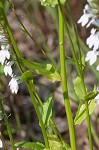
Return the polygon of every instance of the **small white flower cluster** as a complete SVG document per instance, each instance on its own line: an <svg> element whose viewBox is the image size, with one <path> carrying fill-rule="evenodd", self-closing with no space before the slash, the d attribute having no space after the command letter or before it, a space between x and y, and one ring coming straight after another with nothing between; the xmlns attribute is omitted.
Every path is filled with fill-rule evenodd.
<svg viewBox="0 0 99 150"><path fill-rule="evenodd" d="M11 78L11 81L9 83L10 88L12 92L12 93L16 93L17 94L19 88L18 83L19 85L19 77L15 77L17 76L13 74L12 66L14 63L14 61L11 61L10 58L11 56L9 51L10 47L10 44L9 46L8 41L5 36L4 37L2 30L0 33L0 47L1 45L0 54L0 64L3 65L4 65L4 72L7 77L8 74Z"/></svg>
<svg viewBox="0 0 99 150"><path fill-rule="evenodd" d="M85 61L89 61L90 65L92 65L96 62L97 58L99 55L99 0L87 0L88 4L86 4L84 10L83 9L83 14L79 20L78 19L78 23L81 23L82 27L83 26L89 27L91 24L94 25L94 28L92 28L90 33L92 34L87 38L86 43L91 50L87 53L85 60ZM99 102L99 93L95 98L97 102L98 104ZM99 64L96 69L97 70L99 71ZM99 91L98 89L97 91Z"/></svg>
<svg viewBox="0 0 99 150"><path fill-rule="evenodd" d="M80 22L82 26L85 26L85 24L87 28L88 27L92 24L98 27L99 27L99 21L98 17L99 13L99 0L87 0L88 4L86 4L84 9L83 12L84 13L78 21L79 24Z"/></svg>
<svg viewBox="0 0 99 150"><path fill-rule="evenodd" d="M89 61L90 63L90 65L92 65L96 62L97 58L97 57L99 54L99 32L97 28L99 28L99 0L87 0L88 4L86 4L83 12L84 13L78 21L79 24L80 22L82 26L84 26L89 27L91 24L95 26L96 27L92 28L91 33L91 35L87 38L86 43L89 47L91 50L87 53L85 61ZM97 66L97 70L99 70L99 66Z"/></svg>

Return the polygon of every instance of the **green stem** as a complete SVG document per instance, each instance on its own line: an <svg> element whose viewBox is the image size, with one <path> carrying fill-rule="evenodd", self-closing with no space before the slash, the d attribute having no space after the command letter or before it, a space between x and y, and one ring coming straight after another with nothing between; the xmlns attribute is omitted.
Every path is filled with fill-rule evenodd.
<svg viewBox="0 0 99 150"><path fill-rule="evenodd" d="M80 64L81 66L80 66L78 67L79 69L81 80L82 78L82 83L84 91L85 91L85 96L87 93L85 85L83 76L82 65L81 54L80 44L77 32L77 29L76 29L72 14L70 8L68 0L67 1L66 5L67 3L67 7L69 11L72 23L74 29L74 33L76 38L77 46L78 44L78 49L80 56ZM89 112L88 101L85 101L86 111L87 120L88 130L89 139L90 149L91 150L93 149L92 135L91 132L91 125ZM75 64L79 65L78 63ZM82 68L79 68L79 67L80 67Z"/></svg>
<svg viewBox="0 0 99 150"><path fill-rule="evenodd" d="M60 9L60 7L58 8L59 14L59 37L60 53L60 60L61 68L62 84L62 88L64 100L65 107L68 121L70 136L71 149L74 150L78 149L76 147L76 143L75 132L73 119L71 109L69 100L68 95L67 81L66 76L66 68L65 61L66 55L65 57L64 42L64 19L62 13Z"/></svg>
<svg viewBox="0 0 99 150"><path fill-rule="evenodd" d="M88 101L85 101L86 110L87 122L88 128L89 142L90 146L90 150L93 150L93 145L92 138L91 129L91 125L90 118L88 105Z"/></svg>
<svg viewBox="0 0 99 150"><path fill-rule="evenodd" d="M86 116L88 129L88 134L89 140L90 150L93 150L93 144L92 137L91 128L91 124L89 112L88 102L89 101L85 100L86 112ZM84 91L85 95L87 95L87 93L84 81L83 76L82 77L82 84Z"/></svg>
<svg viewBox="0 0 99 150"><path fill-rule="evenodd" d="M0 107L2 112L4 116L4 118L6 125L9 137L11 142L12 148L13 150L17 150L16 149L14 145L14 142L11 130L8 120L8 118L5 112L2 102L2 97L0 93Z"/></svg>
<svg viewBox="0 0 99 150"><path fill-rule="evenodd" d="M27 82L27 85L30 95L32 99L32 102L36 112L38 118L40 123L43 135L46 147L47 148L49 148L49 145L47 135L44 124L43 123L42 118L39 111L39 106L38 108L37 102L34 95L32 89L32 85L30 81L28 84Z"/></svg>
<svg viewBox="0 0 99 150"><path fill-rule="evenodd" d="M59 6L64 20L65 22L65 27L68 37L68 38L70 42L72 52L74 60L75 60L75 63L78 74L80 77L82 81L82 86L84 90L85 96L87 93L85 85L82 71L82 66L81 68L77 59L76 52L75 54L75 49L73 43L70 33L70 31L69 31L67 23L64 15L62 9L60 2L59 1ZM90 150L94 149L92 148L93 146L92 139L91 130L91 126L89 113L88 102L85 102L86 108L87 123L88 127L88 134L89 136ZM79 40L78 39L78 35L77 35L75 27L74 28L74 32L76 33L75 37L76 35L76 40L77 40L79 45L78 46L80 54L81 53L80 50L81 52L80 47ZM81 54L80 55L81 58ZM73 19L72 20L73 22ZM73 24L74 26L74 23Z"/></svg>

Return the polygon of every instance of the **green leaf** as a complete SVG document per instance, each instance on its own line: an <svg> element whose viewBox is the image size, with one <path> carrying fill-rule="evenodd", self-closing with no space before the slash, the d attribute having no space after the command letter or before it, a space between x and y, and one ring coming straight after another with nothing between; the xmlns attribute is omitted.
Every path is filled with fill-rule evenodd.
<svg viewBox="0 0 99 150"><path fill-rule="evenodd" d="M79 112L77 111L74 121L75 125L78 124L79 126L86 117L86 108L85 104L82 104L79 110ZM90 115L94 112L96 104L96 102L93 98L93 100L88 101L89 112L89 116Z"/></svg>
<svg viewBox="0 0 99 150"><path fill-rule="evenodd" d="M55 69L51 64L43 63L33 62L23 59L22 59L25 66L31 70L33 70L40 74L44 75L46 78L52 80L53 82L58 81L62 80L61 79L61 77L56 67Z"/></svg>
<svg viewBox="0 0 99 150"><path fill-rule="evenodd" d="M45 3L44 0L40 0L41 4L41 5L45 6L49 5L53 7L56 7L54 6L58 4L58 0L45 0ZM64 4L66 0L60 0L60 3L63 4Z"/></svg>
<svg viewBox="0 0 99 150"><path fill-rule="evenodd" d="M74 86L75 92L78 96L78 97L82 99L82 97L83 99L85 95L84 92L82 85L82 81L81 81L80 77L77 76L74 82Z"/></svg>
<svg viewBox="0 0 99 150"><path fill-rule="evenodd" d="M15 144L16 147L20 147L27 148L35 150L44 150L45 146L41 143L37 142L19 142Z"/></svg>
<svg viewBox="0 0 99 150"><path fill-rule="evenodd" d="M49 126L49 121L52 115L52 102L53 94L50 94L47 99L45 103L43 105L42 118L43 122L46 127Z"/></svg>
<svg viewBox="0 0 99 150"><path fill-rule="evenodd" d="M56 135L50 134L48 136L49 145L51 150L71 150L68 144L63 145L60 140Z"/></svg>
<svg viewBox="0 0 99 150"><path fill-rule="evenodd" d="M34 76L33 72L31 71L27 71L23 73L20 79L23 81L26 81L33 80Z"/></svg>

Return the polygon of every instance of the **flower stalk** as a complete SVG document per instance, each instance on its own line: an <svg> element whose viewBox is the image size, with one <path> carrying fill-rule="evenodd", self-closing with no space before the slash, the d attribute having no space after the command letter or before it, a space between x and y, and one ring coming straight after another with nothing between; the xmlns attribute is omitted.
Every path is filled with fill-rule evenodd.
<svg viewBox="0 0 99 150"><path fill-rule="evenodd" d="M91 131L91 125L89 111L88 105L88 101L85 101L86 110L86 114L87 118L86 117L87 120L88 130L89 142L90 146L90 150L94 149L93 148L92 136ZM83 72L82 67L80 67L78 62L75 64L79 66L77 67L79 71L78 72L79 75L82 81L82 86L84 90L85 95L87 95L86 87L85 86ZM80 45L77 32L75 28L75 26L71 11L69 7L69 5L67 1L67 6L71 15L71 20L74 27L74 31L76 38L78 46L79 53L81 54L81 52ZM81 55L80 56L80 65L82 65L81 59ZM75 57L77 57L76 54ZM76 61L78 60L76 59L75 59Z"/></svg>
<svg viewBox="0 0 99 150"><path fill-rule="evenodd" d="M62 88L64 100L65 107L68 121L70 136L71 149L74 150L78 149L76 147L76 141L75 132L73 119L70 105L68 94L67 80L66 75L66 66L65 61L66 55L65 57L64 42L64 19L59 5L58 9L59 15L59 38L60 54L60 60L61 70L62 84Z"/></svg>
<svg viewBox="0 0 99 150"><path fill-rule="evenodd" d="M87 95L87 93L84 81L83 73L81 65L82 65L81 62L81 52L79 42L78 36L76 31L72 16L71 17L72 19L71 20L74 27L74 30L76 38L78 44L78 48L80 53L80 65L77 59L77 57L75 51L75 50L72 39L71 38L70 32L68 28L67 22L65 21L65 28L68 35L68 36L70 43L73 56L73 59L74 57L76 67L78 74L82 81L82 86L84 90L85 95ZM85 101L86 111L87 120L88 130L89 140L90 146L90 150L94 149L93 148L92 138L91 131L91 127L90 118L89 114L88 101ZM61 9L62 15L64 19L65 20L65 19L62 9L61 5L59 5L60 9ZM67 4L69 10L70 12L68 1ZM71 12L70 13L71 15Z"/></svg>

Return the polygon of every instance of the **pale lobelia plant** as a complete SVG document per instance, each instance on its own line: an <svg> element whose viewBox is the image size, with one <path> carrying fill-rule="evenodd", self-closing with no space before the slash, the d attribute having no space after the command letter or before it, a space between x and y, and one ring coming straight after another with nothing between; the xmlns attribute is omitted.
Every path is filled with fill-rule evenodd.
<svg viewBox="0 0 99 150"><path fill-rule="evenodd" d="M14 145L13 140L12 141L12 149L14 150L18 147L23 147L32 149L43 150L77 150L76 138L75 133L75 125L78 124L80 125L83 120L87 118L88 131L90 147L90 150L94 149L93 148L91 132L90 114L94 111L96 103L94 99L99 93L96 89L88 93L84 81L84 71L83 67L85 67L82 61L80 48L78 36L72 16L68 1L69 0L40 0L42 6L49 6L58 8L59 24L59 40L60 58L60 62L61 70L59 71L53 64L44 62L40 63L27 60L22 57L15 41L11 30L6 16L4 10L2 2L0 0L0 15L1 21L3 20L5 29L0 35L1 47L0 56L4 56L0 60L1 65L4 65L4 71L5 75L9 75L11 77L11 81L9 83L10 88L13 93L17 94L19 87L21 81L26 83L29 92L31 97L32 103L35 109L39 122L42 132L44 140L44 144L37 142L19 142ZM52 94L49 95L46 102L43 104L37 92L37 90L34 84L34 80L35 74L34 72L38 73L44 76L53 82L61 82L65 108L68 122L70 139L70 146L65 142L58 130L54 122L51 117L52 117L52 101L53 97ZM71 108L70 104L68 88L66 72L66 64L67 60L66 59L64 38L64 34L65 30L67 33L72 52L73 57L77 71L78 75L74 82L74 89L76 93L80 100L79 106L74 120L73 120ZM97 26L98 22L96 4L93 9L92 5L93 1L89 0L87 5L86 5L84 10L84 14L77 23L82 23L82 26L87 25L87 27L92 24ZM71 18L75 35L77 42L79 51L80 59L78 59L71 34L71 33L68 27L69 26L66 20L63 9L66 2L67 9L71 15ZM97 43L97 45L94 44L90 45L90 38L94 38L92 37L95 36L95 41L97 41L97 37L98 29L92 29L91 33L92 36L87 40L87 44L91 47L93 47L93 53L86 55L86 61L90 60L91 66L96 60L98 55L95 49L99 48ZM18 17L15 11L14 7L11 2L11 7L20 23L22 26L23 30L36 43L24 26L21 21ZM17 64L20 71L20 77L15 75L12 68L15 63ZM11 48L16 58L16 62L11 56L10 49ZM50 134L49 129L50 124L54 133ZM96 59L90 59L94 55ZM11 132L9 136L12 140ZM94 5L95 4L99 1L95 1ZM5 31L6 29L7 37ZM40 106L40 111L39 109Z"/></svg>

